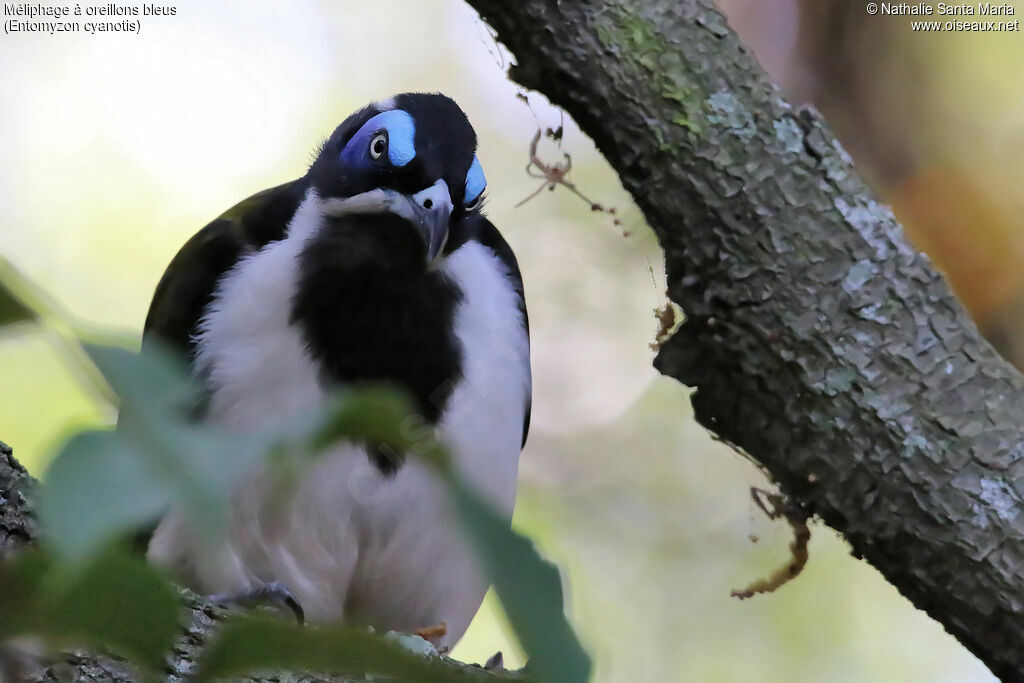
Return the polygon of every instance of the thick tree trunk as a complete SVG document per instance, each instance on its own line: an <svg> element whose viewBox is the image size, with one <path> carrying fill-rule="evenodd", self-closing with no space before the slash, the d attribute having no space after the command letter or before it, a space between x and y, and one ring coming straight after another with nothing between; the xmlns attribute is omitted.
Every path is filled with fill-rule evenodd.
<svg viewBox="0 0 1024 683"><path fill-rule="evenodd" d="M13 681L20 683L74 683L98 681L109 681L117 683L144 680L133 666L114 658L81 651L67 652L50 655L5 646L0 642L0 682ZM32 505L32 492L37 483L14 458L9 446L0 442L0 562L35 539L37 528ZM186 590L181 590L181 601L184 611L182 634L167 659L166 680L177 681L188 679L200 658L205 645L228 615L228 610ZM462 674L457 680L526 680L519 675L501 670L487 671L452 660L446 660L455 679L455 673ZM243 679L248 682L293 681L297 683L354 683L367 680L364 676L349 677L306 673L300 676L278 675Z"/></svg>
<svg viewBox="0 0 1024 683"><path fill-rule="evenodd" d="M760 462L786 492L847 537L855 554L871 562L905 595L939 621L1004 680L1024 680L1024 520L1022 512L1024 395L1021 376L993 352L927 259L907 245L889 208L879 205L816 113L789 108L708 0L592 0L588 2L469 0L517 57L511 76L565 109L594 140L636 200L665 250L670 296L684 311L687 319L656 357L656 368L690 386L698 421Z"/></svg>

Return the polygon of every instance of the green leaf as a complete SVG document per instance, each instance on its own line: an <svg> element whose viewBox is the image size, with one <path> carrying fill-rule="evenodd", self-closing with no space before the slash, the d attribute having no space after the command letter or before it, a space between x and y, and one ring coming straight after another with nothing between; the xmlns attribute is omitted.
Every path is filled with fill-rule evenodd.
<svg viewBox="0 0 1024 683"><path fill-rule="evenodd" d="M209 425L192 423L190 413L199 395L177 358L151 346L138 353L115 347L85 344L83 349L121 400L121 414L117 431L79 435L68 442L50 465L41 493L41 515L55 550L64 558L79 563L106 545L111 539L129 530L147 527L172 505L186 512L196 528L212 540L224 526L228 495L260 453L249 435L233 437Z"/></svg>
<svg viewBox="0 0 1024 683"><path fill-rule="evenodd" d="M57 550L71 561L79 561L122 533L152 522L171 503L171 491L148 466L148 461L114 432L80 432L66 444L49 468L40 494L39 515L47 534Z"/></svg>
<svg viewBox="0 0 1024 683"><path fill-rule="evenodd" d="M332 396L324 410L316 417L314 423L302 437L303 443L316 450L323 449L342 439L371 441L387 444L399 450L405 450L411 446L410 430L406 429L412 414L412 404L405 393L383 386L375 386L352 391L341 391Z"/></svg>
<svg viewBox="0 0 1024 683"><path fill-rule="evenodd" d="M558 569L541 558L535 548L458 479L432 433L411 415L408 401L400 394L382 389L347 392L330 401L322 412L298 417L290 424L243 435L229 435L211 426L188 422L187 413L197 394L182 366L155 348L137 354L119 348L88 344L85 350L122 401L122 423L117 433L96 433L73 439L53 464L45 489L42 514L58 548L68 556L80 559L102 547L112 537L158 513L172 503L187 510L198 529L217 529L224 520L228 494L242 477L274 451L289 459L305 450L319 451L342 438L380 442L424 457L437 465L453 494L466 529L496 587L500 599L540 681L583 683L589 679L590 662L565 616ZM237 629L253 628L267 642L255 649L232 644L233 631L226 632L223 650L216 649L206 665L209 675L239 672L240 668L278 665L313 666L394 672L370 654L384 652L365 643L349 630L318 632L302 642L300 635L246 622ZM326 646L339 638L339 649Z"/></svg>
<svg viewBox="0 0 1024 683"><path fill-rule="evenodd" d="M404 396L388 390L348 392L316 414L302 416L281 428L232 436L211 426L195 424L188 416L200 397L182 360L149 344L138 354L113 345L79 344L75 336L86 335L0 256L0 327L45 317L71 331L62 337L77 360L82 348L122 403L119 431L85 433L71 439L50 467L40 506L41 517L65 563L57 574L69 582L60 590L43 589L40 577L53 574L49 559L29 552L16 564L0 568L0 635L32 632L49 636L91 639L136 656L154 667L173 637L175 596L152 571L136 562L108 554L87 561L116 536L149 521L172 504L187 511L198 529L213 533L223 525L228 496L238 482L271 453L324 449L341 438L378 442L423 457L438 467L452 492L469 535L490 574L510 620L530 659L530 667L543 682L582 683L589 679L590 662L565 617L558 569L541 558L534 547L457 478L433 431L414 417ZM451 672L366 633L349 629L296 630L288 624L241 621L225 629L204 661L204 676L220 675L282 664L305 668L368 670L418 680L451 680Z"/></svg>
<svg viewBox="0 0 1024 683"><path fill-rule="evenodd" d="M536 680L553 683L585 683L589 680L591 667L589 657L580 643L565 615L563 593L558 569L540 556L532 542L512 530L508 522L450 473L447 478L466 530L488 573L511 624L529 660L528 669Z"/></svg>
<svg viewBox="0 0 1024 683"><path fill-rule="evenodd" d="M82 434L70 440L52 462L41 495L41 515L55 550L66 560L79 563L125 532L146 527L172 506L185 512L198 532L214 543L225 526L229 494L273 452L282 454L278 460L303 466L302 452L321 450L340 438L373 440L405 448L402 427L409 415L408 402L395 392L382 389L343 393L318 413L300 415L291 422L241 434L227 432L209 423L195 422L191 416L200 394L177 356L149 343L138 353L118 347L87 343L81 346L120 401L121 411L117 431Z"/></svg>
<svg viewBox="0 0 1024 683"><path fill-rule="evenodd" d="M147 344L141 353L113 346L88 343L83 343L82 347L118 396L126 403L137 408L143 408L149 413L173 418L176 411L179 422L185 413L198 400L199 390L191 381L185 363L176 355L155 344Z"/></svg>
<svg viewBox="0 0 1024 683"><path fill-rule="evenodd" d="M138 559L114 552L103 554L74 575L64 575L48 556L36 549L21 554L12 562L0 568L0 634L4 638L29 634L43 637L56 646L68 644L105 647L151 670L160 668L179 631L179 606L175 590L153 570Z"/></svg>
<svg viewBox="0 0 1024 683"><path fill-rule="evenodd" d="M279 669L357 674L371 673L393 677L401 681L433 682L490 680L482 672L445 665L439 658L417 655L368 630L348 627L301 627L279 620L240 616L226 623L214 640L205 649L195 678L201 681L262 671Z"/></svg>
<svg viewBox="0 0 1024 683"><path fill-rule="evenodd" d="M28 282L13 266L9 261L0 256L0 328L25 322L30 322L37 319L38 315L22 298L16 291L24 292Z"/></svg>

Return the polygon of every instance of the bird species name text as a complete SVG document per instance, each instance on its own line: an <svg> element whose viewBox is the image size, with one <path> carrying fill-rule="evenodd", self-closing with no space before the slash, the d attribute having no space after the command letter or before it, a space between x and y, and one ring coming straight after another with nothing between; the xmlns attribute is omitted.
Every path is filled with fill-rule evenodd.
<svg viewBox="0 0 1024 683"><path fill-rule="evenodd" d="M68 33L141 33L142 17L169 17L177 15L177 7L173 5L163 5L152 3L130 4L112 2L101 4L81 4L4 3L4 34L23 33L41 33L45 34ZM99 19L97 21L77 21L78 17Z"/></svg>

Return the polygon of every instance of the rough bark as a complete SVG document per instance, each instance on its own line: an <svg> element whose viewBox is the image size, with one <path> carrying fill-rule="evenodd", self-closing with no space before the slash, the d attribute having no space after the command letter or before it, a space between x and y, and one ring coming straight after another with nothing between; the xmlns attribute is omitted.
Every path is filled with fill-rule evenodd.
<svg viewBox="0 0 1024 683"><path fill-rule="evenodd" d="M12 449L6 444L0 441L0 560L6 558L10 553L31 541L36 535L35 520L31 505L31 496L34 480L22 466L14 459Z"/></svg>
<svg viewBox="0 0 1024 683"><path fill-rule="evenodd" d="M144 680L137 669L119 659L90 652L78 651L48 654L7 647L0 643L0 683L6 680L28 683L81 683L95 681L128 682ZM32 505L32 492L37 483L14 458L9 446L0 442L0 562L35 539L37 528ZM205 645L230 612L225 608L182 588L180 595L184 610L182 633L166 661L166 669L160 680L179 681L188 679L200 657ZM355 683L367 680L362 674L355 677L311 673L295 674L283 673L243 679L250 682L327 683ZM453 660L445 660L451 669L453 679L489 681L526 679L516 673L499 670L488 671Z"/></svg>
<svg viewBox="0 0 1024 683"><path fill-rule="evenodd" d="M660 371L696 388L692 400L699 423L751 455L785 491L849 539L854 554L868 560L905 595L941 623L1004 680L1024 680L1024 529L1020 515L1024 473L1019 425L1024 424L1022 377L992 351L927 259L908 246L890 210L878 203L816 113L789 108L708 0L591 0L587 2L469 0L516 56L510 76L564 108L595 141L656 232L665 253L670 297L685 311L685 322L662 348L654 363Z"/></svg>

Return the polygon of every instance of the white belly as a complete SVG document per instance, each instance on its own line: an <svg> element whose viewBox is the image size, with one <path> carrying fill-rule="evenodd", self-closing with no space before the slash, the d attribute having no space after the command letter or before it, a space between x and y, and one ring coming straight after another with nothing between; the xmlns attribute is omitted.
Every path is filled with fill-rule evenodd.
<svg viewBox="0 0 1024 683"><path fill-rule="evenodd" d="M339 446L304 474L291 498L284 498L257 478L236 495L227 542L207 549L178 514L168 515L155 534L148 553L154 560L171 567L198 591L234 593L268 581L281 581L298 597L311 621L356 620L407 631L445 621L450 631L442 644L453 644L465 631L487 588L451 514L445 493L425 466L410 459L391 478L382 474L359 446ZM201 330L197 368L216 389L211 397L210 419L230 429L245 430L265 423L269 416L282 417L316 409L324 398L315 366L297 329L287 322L295 286L296 260L303 238L314 230L315 200L308 198L295 218L291 236L248 257L222 281ZM528 344L517 302L501 263L488 248L471 241L450 257L444 267L465 294L456 314L456 334L463 346L463 377L452 393L438 429L463 477L507 516L511 516L529 382Z"/></svg>

